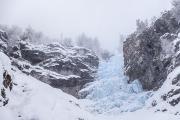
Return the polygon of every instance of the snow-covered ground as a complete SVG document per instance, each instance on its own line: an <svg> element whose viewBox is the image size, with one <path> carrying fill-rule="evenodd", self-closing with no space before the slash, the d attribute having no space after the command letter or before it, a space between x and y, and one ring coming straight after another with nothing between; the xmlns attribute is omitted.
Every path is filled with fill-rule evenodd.
<svg viewBox="0 0 180 120"><path fill-rule="evenodd" d="M122 71L119 72L120 69L118 61L120 56L113 57L108 63L101 63L101 66L99 70L99 74L96 87L93 83L86 88L92 90L87 97L89 100L80 101L56 88L53 88L46 84L21 72L15 68L11 69L12 67L9 60L7 56L0 52L0 76L2 76L3 70L6 69L10 72L13 77L13 80L16 84L11 92L7 90L7 96L9 99L8 105L4 107L0 106L0 120L179 120L180 118L179 116L174 116L173 114L169 114L160 112L155 113L153 110L143 109L133 112L127 112L119 113L121 111L133 111L144 106L144 103L147 98L147 93L142 92L141 86L138 82L132 83L134 84L127 85L127 78L123 76ZM86 111L94 109L98 110L102 113L108 113L106 114L95 114L90 111ZM83 101L91 101L86 103ZM2 77L0 81L2 83ZM84 108L88 106L88 109ZM117 113L119 114L111 114L113 113Z"/></svg>
<svg viewBox="0 0 180 120"><path fill-rule="evenodd" d="M32 77L26 75L14 68L14 70L12 71L10 68L10 63L8 57L2 53L0 53L0 61L1 69L0 67L1 73L1 77L4 69L13 72L13 79L14 83L18 84L17 85L13 87L13 91L5 90L9 92L7 92L7 96L9 99L9 103L4 107L0 107L0 120L61 120L76 120L87 119L92 119L90 113L87 112L82 109L81 108L79 104L77 99L65 93L58 89L53 88L46 84L39 81Z"/></svg>

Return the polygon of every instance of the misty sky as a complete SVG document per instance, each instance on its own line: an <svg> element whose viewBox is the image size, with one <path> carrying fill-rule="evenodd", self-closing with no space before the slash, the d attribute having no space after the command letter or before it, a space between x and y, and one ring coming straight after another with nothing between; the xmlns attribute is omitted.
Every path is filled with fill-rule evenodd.
<svg viewBox="0 0 180 120"><path fill-rule="evenodd" d="M119 34L129 34L135 30L136 19L140 18L141 19L149 18L160 15L161 11L171 8L171 0L0 0L0 24L5 24L10 25L14 24L18 25L22 27L26 27L30 25L37 30L40 30L52 37L60 37L61 32L65 36L74 38L83 32L90 36L94 37L98 37L104 47L112 50L117 48L119 38Z"/></svg>

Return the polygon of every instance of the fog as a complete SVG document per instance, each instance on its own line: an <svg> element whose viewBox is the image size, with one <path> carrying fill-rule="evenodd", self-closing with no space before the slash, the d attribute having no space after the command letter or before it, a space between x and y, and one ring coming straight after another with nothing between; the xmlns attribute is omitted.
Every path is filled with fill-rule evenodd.
<svg viewBox="0 0 180 120"><path fill-rule="evenodd" d="M122 34L129 34L135 30L136 26L136 19L140 18L141 19L146 19L146 18L150 20L153 16L159 16L162 11L166 10L171 8L171 0L0 0L0 24L4 24L11 25L15 24L20 26L24 28L30 25L35 29L42 31L48 35L52 37L58 37L62 34L67 37L72 37L74 40L80 33L85 33L90 36L94 37L98 37L98 38L102 44L102 47L112 50L116 49L118 45L119 35Z"/></svg>

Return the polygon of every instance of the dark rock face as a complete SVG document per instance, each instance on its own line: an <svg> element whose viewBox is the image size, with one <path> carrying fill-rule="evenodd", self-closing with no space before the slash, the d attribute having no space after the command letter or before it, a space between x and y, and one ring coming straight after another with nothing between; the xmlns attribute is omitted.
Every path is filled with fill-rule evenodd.
<svg viewBox="0 0 180 120"><path fill-rule="evenodd" d="M1 51L6 52L7 48L7 45L8 37L6 33L7 32L5 32L1 30L0 31L0 50L3 50Z"/></svg>
<svg viewBox="0 0 180 120"><path fill-rule="evenodd" d="M16 46L8 46L8 39L9 41L7 33L4 31L0 30L0 51L4 52L4 53L10 57L19 58L20 56L20 54L18 50L20 49Z"/></svg>
<svg viewBox="0 0 180 120"><path fill-rule="evenodd" d="M158 89L162 85L166 78L168 74L172 69L172 61L174 53L172 50L171 42L176 38L177 38L177 33L179 26L178 22L175 19L172 15L171 12L166 12L155 23L155 24L145 30L141 33L135 33L129 36L125 42L124 43L123 49L124 55L125 75L129 76L129 82L133 81L137 79L141 82L144 89L147 90ZM179 45L178 44L176 49L178 49ZM180 60L175 59L178 61Z"/></svg>
<svg viewBox="0 0 180 120"><path fill-rule="evenodd" d="M94 72L95 74L98 67L99 61L99 60L97 56L92 52L91 51L84 48L73 47L69 48L65 48L59 44L42 45L38 46L39 45L33 45L26 42L20 42L20 47L18 51L20 52L20 56L17 61L17 58L14 58L12 64L17 67L22 71L27 74L32 76L54 87L62 89L63 91L68 93L76 97L78 97L78 92L82 89L85 84L93 81L94 77Z"/></svg>
<svg viewBox="0 0 180 120"><path fill-rule="evenodd" d="M44 52L36 50L28 50L24 49L26 50L22 49L21 52L22 58L23 58L31 62L31 64L33 64L34 65L39 63L49 58L45 55L45 53Z"/></svg>
<svg viewBox="0 0 180 120"><path fill-rule="evenodd" d="M8 38L7 33L1 30L0 31L0 38L3 42L7 42Z"/></svg>

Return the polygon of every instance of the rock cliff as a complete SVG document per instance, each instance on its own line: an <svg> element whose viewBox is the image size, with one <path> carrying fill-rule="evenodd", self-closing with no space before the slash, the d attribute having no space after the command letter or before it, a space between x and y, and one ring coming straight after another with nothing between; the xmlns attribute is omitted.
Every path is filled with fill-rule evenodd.
<svg viewBox="0 0 180 120"><path fill-rule="evenodd" d="M7 44L8 36L6 32L0 31L0 37L1 41L0 46L1 44L0 49L7 52L7 56L11 57L12 66L13 65L17 67L22 71L27 74L32 76L52 86L53 87L59 88L63 90L63 91L72 95L76 97L78 97L78 92L82 89L85 84L93 81L94 79L94 74L95 74L98 67L99 61L98 57L95 54L95 53L87 49L79 47L65 47L58 43L54 43L46 45L34 45L24 41L19 42L18 46L11 46L11 48L7 48Z"/></svg>
<svg viewBox="0 0 180 120"><path fill-rule="evenodd" d="M156 108L155 112L156 111L174 111L171 113L180 114L175 112L178 112L178 108L180 101L180 63L180 30L179 32L180 25L173 16L173 15L170 11L164 13L153 25L147 28L141 33L134 33L128 37L124 44L124 61L125 73L129 78L129 83L135 80L139 80L143 86L144 90L157 90L151 99L151 106Z"/></svg>
<svg viewBox="0 0 180 120"><path fill-rule="evenodd" d="M124 43L124 57L125 75L129 76L129 82L133 81L137 79L142 83L144 89L147 90L158 89L162 85L166 78L168 74L171 70L173 56L172 45L171 47L170 42L177 38L177 34L179 29L179 25L178 23L173 16L171 12L166 12L158 19L156 21L153 25L147 28L142 32L140 33L136 33L136 32L130 35Z"/></svg>

